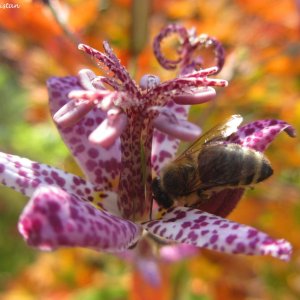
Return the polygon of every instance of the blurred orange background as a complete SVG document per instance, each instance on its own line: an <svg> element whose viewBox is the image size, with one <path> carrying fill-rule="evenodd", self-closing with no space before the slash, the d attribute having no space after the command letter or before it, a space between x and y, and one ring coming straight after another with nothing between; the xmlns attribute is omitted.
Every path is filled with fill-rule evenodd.
<svg viewBox="0 0 300 300"><path fill-rule="evenodd" d="M300 3L295 0L179 0L90 0L48 1L22 1L0 1L0 76L1 106L0 127L0 150L59 167L77 173L78 169L56 132L48 112L46 82L48 77L75 74L82 68L90 68L97 72L101 72L90 58L77 50L77 42L83 42L101 50L103 40L108 40L118 56L137 81L144 73L154 73L164 79L172 78L175 74L162 69L155 60L152 50L153 37L159 33L160 29L171 22L177 22L189 28L195 27L198 33L206 33L220 40L226 49L226 64L218 77L229 80L229 87L218 90L216 99L212 102L193 107L190 118L205 129L233 114L242 114L246 122L264 118L276 118L286 120L300 132ZM248 191L230 218L239 222L254 226L278 238L283 238L291 242L294 248L292 259L288 264L268 257L254 257L236 256L200 250L197 256L172 265L160 265L162 276L162 286L155 288L143 280L138 272L129 264L109 255L81 249L65 249L52 253L42 253L28 247L23 241L16 228L18 217L27 200L15 192L0 186L0 300L47 299L119 300L127 299L186 300L279 299L288 300L300 298L300 145L297 138L291 139L282 133L266 152L276 173L269 180ZM14 8L4 8L4 3L19 4Z"/></svg>

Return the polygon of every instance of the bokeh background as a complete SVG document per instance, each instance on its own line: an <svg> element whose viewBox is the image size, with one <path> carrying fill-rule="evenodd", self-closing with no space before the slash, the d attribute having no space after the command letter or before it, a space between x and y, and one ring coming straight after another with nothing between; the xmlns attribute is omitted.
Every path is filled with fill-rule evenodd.
<svg viewBox="0 0 300 300"><path fill-rule="evenodd" d="M109 41L117 54L137 80L145 73L154 73L167 80L175 75L163 70L155 60L151 49L152 40L162 27L171 22L178 22L188 27L195 27L199 33L207 33L219 39L226 47L226 65L219 77L230 81L229 88L217 90L217 97L213 102L194 107L190 118L206 129L232 114L241 113L247 121L263 118L278 118L287 121L300 131L300 0L118 0L12 1L0 0L0 150L29 158L74 172L79 172L67 149L61 141L48 113L46 83L48 77L75 74L83 67L88 67L99 73L93 61L77 50L76 44L81 41L101 50L104 39ZM268 257L251 257L227 255L208 251L200 251L196 256L171 265L160 265L163 280L160 286L152 286L142 278L133 266L113 256L81 249L65 249L50 253L42 253L28 247L23 241L16 228L19 215L27 200L10 189L0 186L0 299L9 300L22 299L103 300L147 299L166 300L221 300L244 299L251 300L266 299L291 300L300 298L300 145L297 138L292 139L282 133L266 152L275 170L275 176L248 192L230 217L234 220L257 227L273 236L289 240L294 248L292 259L287 263ZM19 4L19 8L5 9L2 5L6 3Z"/></svg>

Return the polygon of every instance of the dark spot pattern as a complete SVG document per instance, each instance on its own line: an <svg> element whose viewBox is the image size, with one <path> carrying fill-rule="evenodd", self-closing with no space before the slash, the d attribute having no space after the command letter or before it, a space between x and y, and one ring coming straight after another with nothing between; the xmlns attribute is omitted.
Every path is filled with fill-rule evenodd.
<svg viewBox="0 0 300 300"><path fill-rule="evenodd" d="M0 168L3 170L0 173L0 182L9 187L13 187L18 191L29 197L32 195L36 188L42 185L50 185L59 187L67 191L73 191L75 185L78 193L82 195L83 199L88 197L93 194L94 189L93 185L82 178L45 164L36 163L28 159L6 154L0 152ZM40 172L36 172L37 168Z"/></svg>
<svg viewBox="0 0 300 300"><path fill-rule="evenodd" d="M268 146L275 138L281 131L285 131L289 136L294 137L295 135L295 131L293 127L287 123L280 120L272 120L259 120L245 125L239 128L237 132L231 135L228 139L229 142L237 143L238 144L261 152L265 151Z"/></svg>
<svg viewBox="0 0 300 300"><path fill-rule="evenodd" d="M111 251L118 251L127 249L131 244L135 243L140 236L141 228L133 223L111 215L107 212L101 210L97 210L88 203L81 200L75 196L67 193L60 188L52 187L42 187L37 190L20 217L19 230L24 237L28 244L44 250L52 250L57 248L66 246L71 247L85 247L98 250ZM120 234L120 228L122 228L122 234Z"/></svg>
<svg viewBox="0 0 300 300"><path fill-rule="evenodd" d="M252 227L236 223L208 213L194 209L184 207L168 209L162 220L150 221L144 223L144 227L151 233L159 233L161 237L165 238L169 240L192 245L200 247L204 247L212 250L230 253L240 253L250 255L270 255L283 260L288 260L291 253L291 246L287 241L281 240L276 240L271 238L266 234Z"/></svg>
<svg viewBox="0 0 300 300"><path fill-rule="evenodd" d="M58 129L65 143L70 149L81 168L89 180L100 188L106 189L105 182L111 182L113 178L112 173L118 173L120 166L120 144L119 140L108 149L93 145L88 139L89 135L106 117L106 113L105 113L99 109L93 109L80 121L73 126L65 128L62 130ZM49 101L51 114L53 115L64 105L69 101L68 95L70 91L78 90L82 90L82 88L77 77L65 77L65 87L62 91L60 84L62 78L53 77L48 80L48 88L50 97L50 101ZM102 162L104 163L112 159L116 160L117 164L110 169L105 169L100 173L95 174L94 170L97 165ZM58 89L62 93L57 93Z"/></svg>

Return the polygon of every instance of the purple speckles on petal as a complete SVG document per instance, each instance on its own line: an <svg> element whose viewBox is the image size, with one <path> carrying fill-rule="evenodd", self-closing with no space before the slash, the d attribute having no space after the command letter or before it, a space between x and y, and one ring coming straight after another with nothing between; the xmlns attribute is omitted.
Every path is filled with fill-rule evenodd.
<svg viewBox="0 0 300 300"><path fill-rule="evenodd" d="M53 213L58 213L60 209L60 205L56 202L54 201L48 200L46 204L44 205L47 205L49 212L55 214Z"/></svg>
<svg viewBox="0 0 300 300"><path fill-rule="evenodd" d="M52 228L55 233L62 233L64 228L63 228L61 220L59 216L60 215L54 214L49 213L47 216L49 224Z"/></svg>
<svg viewBox="0 0 300 300"><path fill-rule="evenodd" d="M41 165L35 162L34 161L31 165L32 169L40 170L38 169L42 168L39 166Z"/></svg>
<svg viewBox="0 0 300 300"><path fill-rule="evenodd" d="M182 228L186 228L191 227L192 223L190 222L185 222L183 223L182 224Z"/></svg>
<svg viewBox="0 0 300 300"><path fill-rule="evenodd" d="M58 173L54 171L53 172L52 170L51 175L57 185L61 187L65 187L64 186L66 182L64 178L60 177Z"/></svg>
<svg viewBox="0 0 300 300"><path fill-rule="evenodd" d="M53 185L54 184L54 180L52 178L48 177L47 178L46 176L45 181L48 185Z"/></svg>
<svg viewBox="0 0 300 300"><path fill-rule="evenodd" d="M204 236L210 232L209 230L203 230L200 232L202 236Z"/></svg>
<svg viewBox="0 0 300 300"><path fill-rule="evenodd" d="M90 157L95 159L96 158L99 156L99 152L98 150L94 148L90 148L87 152Z"/></svg>
<svg viewBox="0 0 300 300"><path fill-rule="evenodd" d="M279 120L258 120L240 127L237 132L231 135L228 139L230 141L241 145L247 147L251 148L258 151L264 151L268 146L275 138L281 131L285 131L290 137L295 137L295 129L290 125L283 121Z"/></svg>
<svg viewBox="0 0 300 300"><path fill-rule="evenodd" d="M79 145L75 147L74 151L74 155L77 156L81 153L83 153L86 149L84 145Z"/></svg>
<svg viewBox="0 0 300 300"><path fill-rule="evenodd" d="M232 244L237 237L237 235L231 234L232 235L228 235L225 240L229 245Z"/></svg>
<svg viewBox="0 0 300 300"><path fill-rule="evenodd" d="M159 161L161 164L166 158L170 158L173 156L168 152L163 150L158 154L159 156L158 162Z"/></svg>
<svg viewBox="0 0 300 300"><path fill-rule="evenodd" d="M93 207L87 206L86 205L86 209L89 214L93 216L95 215L95 209Z"/></svg>
<svg viewBox="0 0 300 300"><path fill-rule="evenodd" d="M237 244L235 249L234 252L237 253L244 253L246 249L245 245L244 244L240 242L240 243Z"/></svg>
<svg viewBox="0 0 300 300"><path fill-rule="evenodd" d="M155 232L162 233L161 237L174 241L188 244L228 253L241 253L251 255L270 255L286 261L289 258L291 247L287 241L273 239L266 234L251 227L233 222L211 214L194 209L184 207L168 209L161 221L156 221ZM144 226L148 231L153 232L152 221L144 222ZM199 225L198 229L193 227L194 224ZM191 223L190 227L183 225ZM205 223L203 220L205 216ZM230 226L223 226L227 224Z"/></svg>
<svg viewBox="0 0 300 300"><path fill-rule="evenodd" d="M28 245L32 245L36 243L40 243L40 233L42 229L42 223L40 219L30 218L24 218L23 221L21 229L20 227L19 229L21 233L28 241ZM34 233L35 234L33 234L29 236L27 235L27 231L30 227L30 229L32 228Z"/></svg>
<svg viewBox="0 0 300 300"><path fill-rule="evenodd" d="M89 127L93 127L95 123L95 121L91 118L87 118L87 119L84 124L85 126Z"/></svg>
<svg viewBox="0 0 300 300"><path fill-rule="evenodd" d="M201 215L198 219L195 220L196 223L200 223L204 222L207 218L207 216L205 216ZM201 213L201 211L198 212Z"/></svg>
<svg viewBox="0 0 300 300"><path fill-rule="evenodd" d="M27 159L12 155L8 155L4 153L0 153L0 165L5 165L5 168L2 173L0 171L0 180L5 178L5 185L12 187L30 197L36 188L40 185L53 185L62 187L66 190L73 191L72 184L73 178L76 178L76 176L67 173L63 171L44 164L40 164ZM90 188L92 184L83 181L85 186Z"/></svg>
<svg viewBox="0 0 300 300"><path fill-rule="evenodd" d="M19 229L21 233L30 245L46 250L54 249L61 246L78 246L107 251L120 251L125 249L137 241L140 235L140 227L128 221L110 215L106 212L95 209L86 202L72 196L59 188L47 187L41 187L35 193L24 210L20 218L19 225ZM121 235L119 233L121 225L125 234ZM90 226L90 224L98 224L98 226ZM94 209L94 213L90 212ZM67 240L65 235L67 232ZM106 225L110 223L109 227Z"/></svg>
<svg viewBox="0 0 300 300"><path fill-rule="evenodd" d="M181 238L183 234L183 231L181 230L179 231L178 231L177 235L175 237L176 240Z"/></svg>
<svg viewBox="0 0 300 300"><path fill-rule="evenodd" d="M219 238L217 234L213 235L212 235L209 241L211 244L215 243L218 239Z"/></svg>
<svg viewBox="0 0 300 300"><path fill-rule="evenodd" d="M191 231L190 233L189 231L188 238L189 240L193 242L196 241L199 236L193 231Z"/></svg>
<svg viewBox="0 0 300 300"><path fill-rule="evenodd" d="M96 166L96 162L93 160L87 160L85 165L86 165L87 170L91 172L93 172ZM103 172L100 172L100 176L101 174ZM98 172L97 175L99 174Z"/></svg>
<svg viewBox="0 0 300 300"><path fill-rule="evenodd" d="M250 229L248 232L248 238L252 238L254 237L259 233L255 230Z"/></svg>
<svg viewBox="0 0 300 300"><path fill-rule="evenodd" d="M253 135L251 134L255 133L255 129L253 128L246 128L245 131L245 135L248 136ZM262 134L261 132L260 134Z"/></svg>
<svg viewBox="0 0 300 300"><path fill-rule="evenodd" d="M239 229L240 225L241 224L234 224L233 222L232 226L232 230L236 230Z"/></svg>
<svg viewBox="0 0 300 300"><path fill-rule="evenodd" d="M79 217L79 213L77 208L73 206L71 207L70 208L70 217L74 220L76 221L80 219Z"/></svg>
<svg viewBox="0 0 300 300"><path fill-rule="evenodd" d="M0 173L3 173L5 169L5 168L4 164L0 164Z"/></svg>
<svg viewBox="0 0 300 300"><path fill-rule="evenodd" d="M176 215L176 219L178 220L182 219L186 217L186 212L182 211L177 211L179 212L174 212ZM186 222L185 223L186 225Z"/></svg>

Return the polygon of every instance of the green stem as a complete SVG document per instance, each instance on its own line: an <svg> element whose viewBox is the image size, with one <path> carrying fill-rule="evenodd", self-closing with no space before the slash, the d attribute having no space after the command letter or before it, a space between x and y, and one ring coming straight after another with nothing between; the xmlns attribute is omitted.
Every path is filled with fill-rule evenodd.
<svg viewBox="0 0 300 300"><path fill-rule="evenodd" d="M185 299L181 296L185 294L184 291L186 287L186 285L188 273L187 271L185 262L181 262L178 267L174 276L173 282L172 299L173 300L178 300Z"/></svg>

